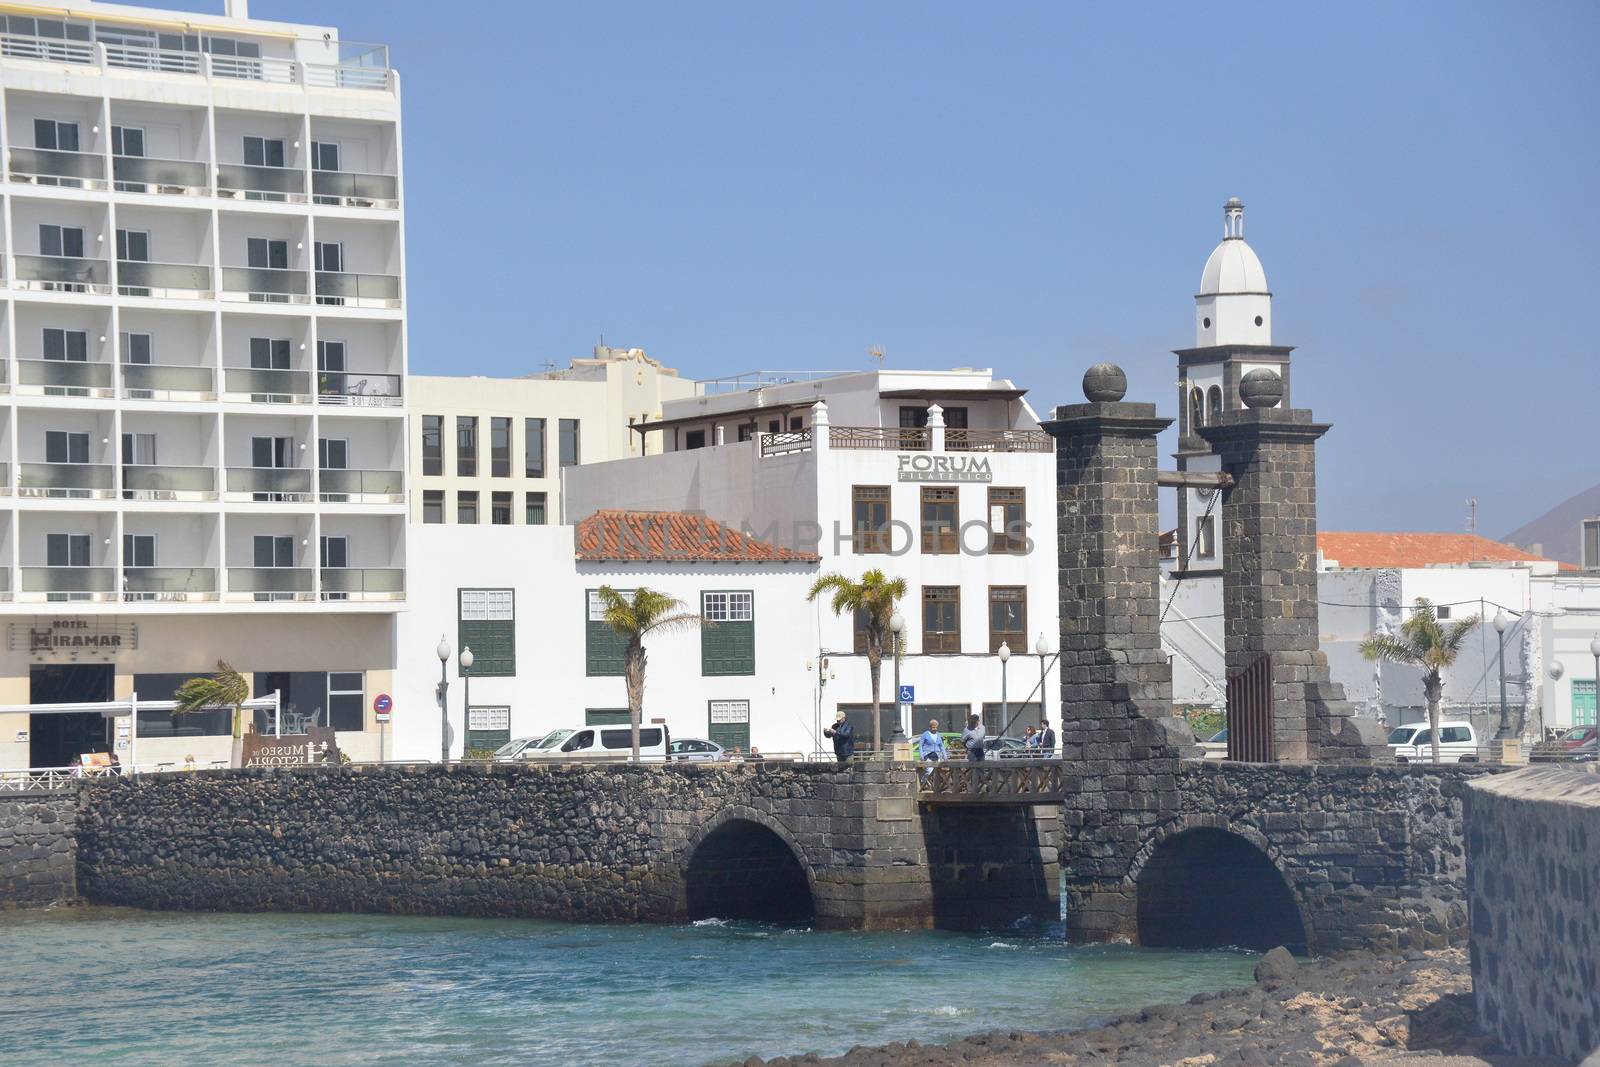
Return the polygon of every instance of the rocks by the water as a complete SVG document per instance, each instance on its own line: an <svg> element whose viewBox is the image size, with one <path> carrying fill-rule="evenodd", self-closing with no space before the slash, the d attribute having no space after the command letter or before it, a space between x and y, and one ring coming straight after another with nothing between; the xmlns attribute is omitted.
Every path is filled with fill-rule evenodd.
<svg viewBox="0 0 1600 1067"><path fill-rule="evenodd" d="M1291 953L1284 946L1278 946L1266 953L1257 964L1254 970L1254 977L1258 983L1278 982L1289 980L1295 976L1298 970L1298 964Z"/></svg>
<svg viewBox="0 0 1600 1067"><path fill-rule="evenodd" d="M1251 988L1193 997L1185 1003L1150 1008L1092 1029L1066 1033L1026 1033L1002 1029L938 1046L907 1044L856 1048L841 1057L796 1056L768 1059L767 1067L817 1063L846 1067L966 1067L1114 1065L1145 1067L1366 1067L1416 1059L1432 1067L1567 1067L1556 1060L1512 1057L1478 1027L1466 952L1457 948L1405 958L1362 955L1304 963L1267 953L1260 973L1278 976Z"/></svg>

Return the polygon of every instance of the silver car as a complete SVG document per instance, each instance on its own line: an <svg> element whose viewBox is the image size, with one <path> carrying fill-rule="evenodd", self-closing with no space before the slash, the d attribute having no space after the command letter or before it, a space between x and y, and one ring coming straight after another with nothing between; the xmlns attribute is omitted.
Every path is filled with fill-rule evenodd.
<svg viewBox="0 0 1600 1067"><path fill-rule="evenodd" d="M723 761L728 759L728 754L721 746L708 740L691 738L678 738L670 741L668 759L672 761L698 762L709 761Z"/></svg>

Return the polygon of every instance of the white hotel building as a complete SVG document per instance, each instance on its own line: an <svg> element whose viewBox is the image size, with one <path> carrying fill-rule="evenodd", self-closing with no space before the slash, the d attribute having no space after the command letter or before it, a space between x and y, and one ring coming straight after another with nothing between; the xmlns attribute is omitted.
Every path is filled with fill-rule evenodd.
<svg viewBox="0 0 1600 1067"><path fill-rule="evenodd" d="M225 660L252 678L257 693L282 692L289 723L332 725L354 758L376 758L379 739L372 698L393 686L395 618L406 596L406 341L399 83L382 47L349 45L330 27L249 20L239 0L220 16L67 0L47 8L0 2L0 146L4 152L0 329L0 586L7 632L0 653L0 767L63 765L75 754L114 741L125 763L211 762L228 757L227 716L174 717L159 708L107 721L96 714L29 714L21 705L169 699L176 684Z"/></svg>

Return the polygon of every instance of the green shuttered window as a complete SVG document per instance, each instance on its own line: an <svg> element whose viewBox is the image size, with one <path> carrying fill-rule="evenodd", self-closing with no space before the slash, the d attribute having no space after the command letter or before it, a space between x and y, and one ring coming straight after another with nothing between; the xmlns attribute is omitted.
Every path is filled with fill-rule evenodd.
<svg viewBox="0 0 1600 1067"><path fill-rule="evenodd" d="M708 591L702 593L702 615L709 625L701 627L702 661L702 674L706 676L754 675L755 669L753 591Z"/></svg>
<svg viewBox="0 0 1600 1067"><path fill-rule="evenodd" d="M620 676L624 674L624 656L626 649L626 639L620 636L604 621L603 610L597 589L586 590L586 676ZM623 598L631 598L633 590L616 590Z"/></svg>
<svg viewBox="0 0 1600 1067"><path fill-rule="evenodd" d="M474 660L471 675L479 677L512 676L516 674L514 592L510 589L484 589L458 588L458 649L471 647ZM456 669L459 675L459 657Z"/></svg>

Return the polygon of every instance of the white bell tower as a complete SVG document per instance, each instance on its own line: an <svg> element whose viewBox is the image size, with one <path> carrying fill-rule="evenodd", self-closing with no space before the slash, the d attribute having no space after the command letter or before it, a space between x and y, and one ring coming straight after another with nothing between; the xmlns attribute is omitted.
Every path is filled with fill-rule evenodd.
<svg viewBox="0 0 1600 1067"><path fill-rule="evenodd" d="M1199 292L1196 296L1196 348L1232 345L1271 345L1271 296L1263 266L1244 238L1244 206L1238 198L1230 198L1224 208L1225 223L1223 240L1210 255L1204 268Z"/></svg>

